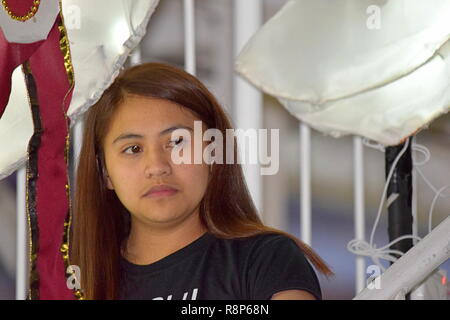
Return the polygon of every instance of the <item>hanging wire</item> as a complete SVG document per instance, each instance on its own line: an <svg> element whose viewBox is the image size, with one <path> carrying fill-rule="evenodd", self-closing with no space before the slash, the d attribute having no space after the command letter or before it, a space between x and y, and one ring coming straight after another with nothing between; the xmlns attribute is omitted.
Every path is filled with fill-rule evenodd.
<svg viewBox="0 0 450 320"><path fill-rule="evenodd" d="M404 253L398 250L388 249L394 244L402 240L411 238L419 241L423 238L413 235L406 235L399 237L382 247L377 248L373 241L374 236L382 211L386 196L388 186L393 174L393 172L403 154L404 154L409 144L409 138L394 161L387 178L383 191L376 219L373 226L369 243L363 240L353 239L347 245L347 249L351 252L357 255L366 256L370 257L375 264L384 272L387 269L381 264L380 259L393 262L399 259L395 255L402 256ZM419 167L424 165L430 160L431 156L430 152L425 146L418 144L413 144L412 147L413 152L421 153L423 156L423 160L419 161L413 156L413 164L414 169L421 177L434 193L434 197L430 207L428 221L428 232L432 232L432 216L435 205L439 197L444 198L450 197L450 195L444 195L442 194L445 190L450 188L450 185L446 185L438 190L425 176ZM367 139L363 139L363 144L371 148L384 152L385 148L380 144L372 142Z"/></svg>

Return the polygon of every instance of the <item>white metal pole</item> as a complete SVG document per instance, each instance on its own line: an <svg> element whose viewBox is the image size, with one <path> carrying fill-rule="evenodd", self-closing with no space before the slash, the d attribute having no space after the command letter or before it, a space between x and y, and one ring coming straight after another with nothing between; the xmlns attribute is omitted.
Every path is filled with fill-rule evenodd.
<svg viewBox="0 0 450 320"><path fill-rule="evenodd" d="M364 159L362 138L355 136L353 139L354 172L354 217L355 239L360 240L365 240L365 213L364 206L365 208L364 193ZM362 256L356 256L355 267L356 267L355 280L355 289L357 294L363 290L366 286L365 282L366 276L366 271L365 258Z"/></svg>
<svg viewBox="0 0 450 320"><path fill-rule="evenodd" d="M28 248L27 228L28 224L26 212L26 164L17 171L16 180L17 184L16 193L17 217L16 218L16 300L25 300L27 295L28 256L27 252Z"/></svg>
<svg viewBox="0 0 450 320"><path fill-rule="evenodd" d="M255 130L262 128L262 109L263 97L260 91L241 78L236 75L234 78L234 107L233 118L236 128L246 130L250 129ZM250 38L260 27L262 23L262 9L263 1L259 0L234 0L234 29L233 33L234 49L235 58ZM242 161L243 170L248 188L257 209L260 214L263 212L262 197L262 180L259 162L250 164L246 161ZM240 158L243 160L252 158L247 149L245 150L248 156L243 153L243 141L239 142Z"/></svg>
<svg viewBox="0 0 450 320"><path fill-rule="evenodd" d="M190 73L194 75L196 74L196 63L195 40L195 11L194 0L184 0L184 26L185 48L185 70Z"/></svg>
<svg viewBox="0 0 450 320"><path fill-rule="evenodd" d="M413 136L411 141L412 145L411 151L413 156L413 160L412 181L412 206L413 226L412 231L414 236L418 237L418 213L417 209L418 205L418 192L417 173L415 169L414 163L415 155L414 151L414 147L416 143L416 136ZM418 241L415 237L413 241L414 246Z"/></svg>
<svg viewBox="0 0 450 320"><path fill-rule="evenodd" d="M444 221L434 228L432 232L430 233L402 256L382 274L378 280L379 287L366 288L353 299L358 300L389 300L402 298L443 263L450 258L449 242L450 238L450 217L447 217Z"/></svg>
<svg viewBox="0 0 450 320"><path fill-rule="evenodd" d="M301 240L308 245L312 245L312 223L311 218L312 214L311 197L311 130L308 125L300 122L299 124L300 142L300 186L301 198L300 196L301 205L300 220Z"/></svg>

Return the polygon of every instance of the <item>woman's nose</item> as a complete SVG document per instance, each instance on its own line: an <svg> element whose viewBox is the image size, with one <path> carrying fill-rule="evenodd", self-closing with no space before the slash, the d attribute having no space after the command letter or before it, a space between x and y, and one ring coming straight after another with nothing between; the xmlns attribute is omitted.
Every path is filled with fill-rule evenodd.
<svg viewBox="0 0 450 320"><path fill-rule="evenodd" d="M170 160L164 152L160 151L153 151L148 154L146 158L145 169L145 177L155 177L167 175L171 173L171 169Z"/></svg>

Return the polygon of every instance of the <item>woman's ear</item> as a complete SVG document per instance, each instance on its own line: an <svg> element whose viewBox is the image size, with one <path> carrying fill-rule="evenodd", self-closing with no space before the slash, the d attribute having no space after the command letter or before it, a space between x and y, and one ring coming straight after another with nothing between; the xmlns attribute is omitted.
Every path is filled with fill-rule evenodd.
<svg viewBox="0 0 450 320"><path fill-rule="evenodd" d="M103 172L103 174L104 180L108 189L110 190L114 190L114 187L110 178L106 169L104 167Z"/></svg>
<svg viewBox="0 0 450 320"><path fill-rule="evenodd" d="M99 156L96 156L96 160L97 168L98 172L102 171L103 182L109 190L114 190L114 187L108 173L105 164L104 166L104 162L99 159Z"/></svg>

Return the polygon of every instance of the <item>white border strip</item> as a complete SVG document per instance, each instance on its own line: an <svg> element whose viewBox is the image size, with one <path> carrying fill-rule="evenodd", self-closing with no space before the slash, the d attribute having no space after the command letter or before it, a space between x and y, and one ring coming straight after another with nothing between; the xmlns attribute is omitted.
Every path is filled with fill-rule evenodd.
<svg viewBox="0 0 450 320"><path fill-rule="evenodd" d="M28 266L27 259L28 239L27 235L28 235L27 229L28 224L26 212L26 164L18 169L16 179L17 183L16 194L17 214L16 219L16 300L25 300L27 293L27 284Z"/></svg>
<svg viewBox="0 0 450 320"><path fill-rule="evenodd" d="M300 218L301 240L305 243L311 246L312 244L312 225L311 218L312 214L311 205L312 201L311 196L311 130L309 126L300 122L299 124L300 144L300 189L301 195L300 200L301 207Z"/></svg>
<svg viewBox="0 0 450 320"><path fill-rule="evenodd" d="M185 70L193 75L197 74L196 73L196 62L195 39L195 11L194 0L184 0L184 25L185 47L185 56L184 54L185 62Z"/></svg>
<svg viewBox="0 0 450 320"><path fill-rule="evenodd" d="M365 203L364 194L365 190L364 185L364 148L361 137L354 136L353 141L354 174L354 223L355 239L362 241L365 241ZM356 256L355 261L355 289L357 294L363 290L366 286L366 268L365 257L361 256Z"/></svg>

